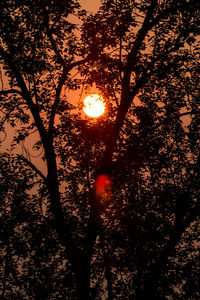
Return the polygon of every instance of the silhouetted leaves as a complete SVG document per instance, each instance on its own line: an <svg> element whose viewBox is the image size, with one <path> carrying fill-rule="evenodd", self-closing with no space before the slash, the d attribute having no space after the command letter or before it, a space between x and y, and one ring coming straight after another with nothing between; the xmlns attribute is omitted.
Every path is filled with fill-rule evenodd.
<svg viewBox="0 0 200 300"><path fill-rule="evenodd" d="M199 1L119 1L105 0L96 14L90 14L82 10L76 1L17 1L3 0L1 4L0 49L0 59L3 67L0 96L1 118L1 130L9 131L12 126L12 140L8 150L1 154L0 164L1 238L1 295L3 299L90 299L99 299L105 297L109 299L198 299L199 295L199 164L200 160L199 145L199 37ZM106 99L107 112L96 121L82 117L75 105L73 92L80 89L82 85L84 89L97 88ZM112 183L112 198L105 202L102 197L95 197L94 188L95 177L102 174L108 175ZM79 18L80 27L71 21L72 15Z"/></svg>

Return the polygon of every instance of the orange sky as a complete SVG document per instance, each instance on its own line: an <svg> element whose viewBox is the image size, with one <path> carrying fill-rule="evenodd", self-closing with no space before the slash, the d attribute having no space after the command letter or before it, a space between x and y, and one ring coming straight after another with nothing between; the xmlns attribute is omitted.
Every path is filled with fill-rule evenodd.
<svg viewBox="0 0 200 300"><path fill-rule="evenodd" d="M96 12L98 9L100 5L101 1L99 0L79 0L79 2L83 8L91 12Z"/></svg>

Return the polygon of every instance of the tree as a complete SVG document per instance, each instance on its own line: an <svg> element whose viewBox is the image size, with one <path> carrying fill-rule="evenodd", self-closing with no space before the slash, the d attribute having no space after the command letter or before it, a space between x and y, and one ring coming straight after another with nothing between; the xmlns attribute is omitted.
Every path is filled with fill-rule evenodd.
<svg viewBox="0 0 200 300"><path fill-rule="evenodd" d="M1 90L2 128L11 125L15 131L12 150L20 143L26 155L3 156L2 189L2 203L8 206L8 218L3 215L2 224L10 223L9 233L4 229L4 236L11 237L2 241L4 249L3 280L2 297L11 297L14 286L18 286L15 296L36 298L99 299L100 295L107 294L108 299L134 298L139 299L163 299L176 293L174 286L181 288L181 293L193 298L199 296L198 285L191 291L185 266L194 267L194 263L190 261L187 240L193 242L199 238L193 229L199 226L199 119L198 87L199 61L199 41L197 37L199 30L199 5L194 1L104 1L98 12L90 15L81 9L76 1L14 1L4 0L2 4L0 32L1 36L0 57L8 83ZM82 119L64 93L64 88L73 91L79 89L83 83L85 87L96 86L108 101L108 114L95 122ZM37 131L38 139L34 146L44 151L42 159L46 166L46 174L36 167L25 150L25 143L33 131ZM94 195L93 184L100 173L112 178L112 201L105 202ZM71 13L82 20L81 36L76 35L77 28L69 21ZM27 211L14 222L12 203L19 203L18 211ZM183 254L183 245L186 258L184 264L176 261L177 253ZM13 174L19 178L19 185L7 185L7 179L14 181ZM195 282L200 272L191 272ZM16 231L21 238L23 245L18 243ZM17 270L16 255L21 269ZM181 273L176 276L176 270L181 267ZM21 200L17 200L18 192ZM8 256L12 264L8 264Z"/></svg>
<svg viewBox="0 0 200 300"><path fill-rule="evenodd" d="M118 146L117 152L119 156L118 163L124 159L133 178L134 173L136 177L132 181L136 185L131 196L138 204L132 203L131 215L136 210L139 216L144 216L149 227L152 222L154 229L140 228L139 245L135 245L135 251L134 256L140 260L136 268L138 275L135 294L142 299L151 298L155 299L163 275L167 268L169 258L178 244L185 230L198 217L199 207L197 203L198 175L199 156L198 143L192 151L191 144L191 128L199 122L198 89L197 83L199 61L198 57L199 41L195 38L200 29L195 26L198 16L199 6L192 1L187 2L183 1L176 2L155 1L139 3L119 2L106 1L104 6L97 16L91 17L86 25L90 28L85 34L85 40L90 41L89 47L96 50L95 42L110 50L100 53L89 73L87 68L89 82L93 80L104 93L115 99L120 95L120 100L117 106L117 112L112 145L108 146L107 156L109 160L118 139L119 133L121 133L122 141ZM186 127L182 118L188 114L191 127ZM95 30L96 39L89 39L87 34ZM131 192L131 188L127 188L127 195ZM124 133L121 126L125 122ZM159 235L158 230L162 225L162 230ZM128 24L127 20L131 20L132 24ZM139 176L142 172L143 181ZM187 170L193 170L191 175ZM134 233L132 239L138 236ZM132 162L133 169L129 166ZM124 185L120 186L125 190ZM137 218L133 221L137 222Z"/></svg>

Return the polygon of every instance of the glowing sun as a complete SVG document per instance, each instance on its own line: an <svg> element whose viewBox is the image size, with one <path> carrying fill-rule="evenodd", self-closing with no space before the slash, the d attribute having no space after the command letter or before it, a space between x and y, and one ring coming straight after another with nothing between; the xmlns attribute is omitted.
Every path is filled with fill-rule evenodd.
<svg viewBox="0 0 200 300"><path fill-rule="evenodd" d="M104 113L105 109L105 103L103 97L97 94L94 94L87 96L84 101L84 104L83 109L86 114L91 117L95 118L100 116Z"/></svg>

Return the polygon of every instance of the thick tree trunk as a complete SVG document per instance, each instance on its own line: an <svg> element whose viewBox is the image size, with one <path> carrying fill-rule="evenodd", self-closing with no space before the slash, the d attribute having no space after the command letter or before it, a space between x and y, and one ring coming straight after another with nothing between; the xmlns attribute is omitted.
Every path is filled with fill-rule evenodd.
<svg viewBox="0 0 200 300"><path fill-rule="evenodd" d="M71 254L72 266L72 270L75 276L77 293L77 300L89 300L90 298L90 282L91 262L91 254L88 253L84 251L86 249L81 250L77 248L74 248L73 252Z"/></svg>
<svg viewBox="0 0 200 300"><path fill-rule="evenodd" d="M92 258L93 250L98 232L98 215L94 216L93 208L91 213L90 220L88 224L86 239L83 241L82 245L78 245L82 248L75 247L71 253L72 268L75 275L77 286L77 300L87 300L91 299L90 296L90 284L91 266L91 262Z"/></svg>
<svg viewBox="0 0 200 300"><path fill-rule="evenodd" d="M77 289L77 300L89 300L90 298L90 264L84 261L81 261L78 267L77 265L76 271Z"/></svg>

